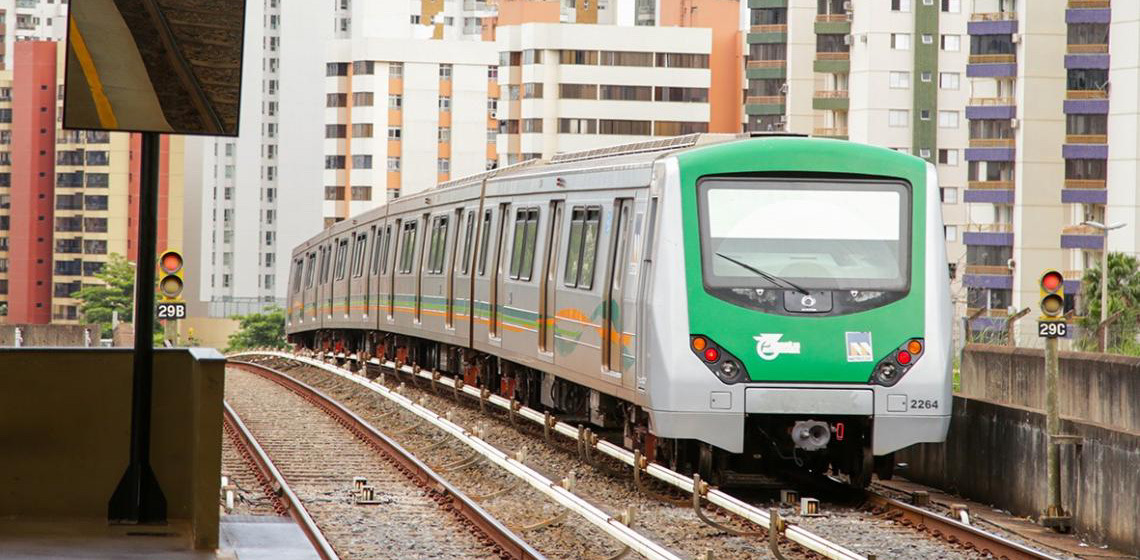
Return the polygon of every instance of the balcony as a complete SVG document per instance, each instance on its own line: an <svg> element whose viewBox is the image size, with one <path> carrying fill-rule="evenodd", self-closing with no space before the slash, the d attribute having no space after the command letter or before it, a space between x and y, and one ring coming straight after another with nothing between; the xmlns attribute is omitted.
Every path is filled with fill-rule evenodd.
<svg viewBox="0 0 1140 560"><path fill-rule="evenodd" d="M850 61L850 52L816 52L816 60L841 61Z"/></svg>
<svg viewBox="0 0 1140 560"><path fill-rule="evenodd" d="M1107 134L1082 135L1070 134L1065 137L1065 144L1107 144Z"/></svg>
<svg viewBox="0 0 1140 560"><path fill-rule="evenodd" d="M972 138L968 140L970 148L1007 148L1015 146L1015 138Z"/></svg>
<svg viewBox="0 0 1140 560"><path fill-rule="evenodd" d="M750 28L750 32L755 33L787 33L787 24L767 24L765 25L752 25Z"/></svg>
<svg viewBox="0 0 1140 560"><path fill-rule="evenodd" d="M1067 54L1107 54L1109 51L1109 44L1069 44L1067 47Z"/></svg>
<svg viewBox="0 0 1140 560"><path fill-rule="evenodd" d="M1064 188L1069 189L1106 189L1106 179L1065 179L1064 184Z"/></svg>
<svg viewBox="0 0 1140 560"><path fill-rule="evenodd" d="M1003 276L1012 276L1012 271L1008 266L1002 265L992 265L966 264L965 269L966 274L994 275Z"/></svg>
<svg viewBox="0 0 1140 560"><path fill-rule="evenodd" d="M1061 248L1066 249L1093 250L1102 250L1104 243L1104 237L1101 231L1090 226L1082 225L1071 225L1062 228L1060 242Z"/></svg>
<svg viewBox="0 0 1140 560"><path fill-rule="evenodd" d="M1065 179L1061 195L1062 203L1069 204L1107 204L1107 199L1106 180L1102 179Z"/></svg>
<svg viewBox="0 0 1140 560"><path fill-rule="evenodd" d="M817 14L815 21L817 23L845 23L850 21L850 14Z"/></svg>
<svg viewBox="0 0 1140 560"><path fill-rule="evenodd" d="M844 139L845 141L848 137L848 130L845 126L841 128L813 128L813 136L827 138Z"/></svg>
<svg viewBox="0 0 1140 560"><path fill-rule="evenodd" d="M965 274L963 278L963 284L969 287L978 288L1003 289L1012 289L1012 271L1008 266L1000 265L990 265L968 264L965 267Z"/></svg>
<svg viewBox="0 0 1140 560"><path fill-rule="evenodd" d="M748 96L746 99L745 113L751 115L782 115L785 111L785 96Z"/></svg>
<svg viewBox="0 0 1140 560"><path fill-rule="evenodd" d="M973 54L969 55L968 64L1016 64L1016 55L1011 53L1009 54L981 54L977 55Z"/></svg>
<svg viewBox="0 0 1140 560"><path fill-rule="evenodd" d="M813 109L818 110L847 110L849 106L848 90L825 90L823 91L816 91L813 96Z"/></svg>
<svg viewBox="0 0 1140 560"><path fill-rule="evenodd" d="M1004 223L996 223L992 224L970 224L965 226L962 238L963 243L967 245L990 246L1001 246L1012 247L1014 239L1014 235L1012 231L1012 224Z"/></svg>
<svg viewBox="0 0 1140 560"><path fill-rule="evenodd" d="M997 233L1011 233L1013 230L1011 223L991 223L987 224L969 224L965 226L966 232Z"/></svg>
<svg viewBox="0 0 1140 560"><path fill-rule="evenodd" d="M785 97L777 95L778 96L750 96L746 97L746 104L752 105L753 104L784 104Z"/></svg>
<svg viewBox="0 0 1140 560"><path fill-rule="evenodd" d="M786 60L749 60L747 63L747 68L752 69L781 68L786 68L787 62Z"/></svg>
<svg viewBox="0 0 1140 560"><path fill-rule="evenodd" d="M971 97L967 105L974 106L986 107L995 106L1013 106L1016 102L1014 97Z"/></svg>
<svg viewBox="0 0 1140 560"><path fill-rule="evenodd" d="M1110 0L1068 0L1068 9L1106 9L1110 7Z"/></svg>
<svg viewBox="0 0 1140 560"><path fill-rule="evenodd" d="M975 181L967 181L967 189L964 191L962 201L968 203L1013 204L1015 200L1014 182L1010 180L996 181Z"/></svg>
<svg viewBox="0 0 1140 560"><path fill-rule="evenodd" d="M787 42L787 24L766 24L764 25L755 25L751 26L746 38L748 44L781 44Z"/></svg>
<svg viewBox="0 0 1140 560"><path fill-rule="evenodd" d="M986 181L975 180L967 182L967 188L970 189L993 190L1008 190L1014 188L1014 181L1010 180L1002 180Z"/></svg>
<svg viewBox="0 0 1140 560"><path fill-rule="evenodd" d="M970 21L1013 21L1018 19L1018 16L1017 12L990 12L986 13L973 13L970 18Z"/></svg>
<svg viewBox="0 0 1140 560"><path fill-rule="evenodd" d="M1108 92L1105 90L1067 90L1066 95L1066 99L1071 100L1099 100L1108 99Z"/></svg>

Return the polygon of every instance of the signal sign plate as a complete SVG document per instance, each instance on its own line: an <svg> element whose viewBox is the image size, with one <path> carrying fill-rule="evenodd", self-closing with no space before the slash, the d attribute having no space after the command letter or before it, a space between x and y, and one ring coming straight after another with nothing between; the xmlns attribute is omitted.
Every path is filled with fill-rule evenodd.
<svg viewBox="0 0 1140 560"><path fill-rule="evenodd" d="M178 302L174 303L158 303L156 307L156 312L157 318L161 320L180 319L186 318L186 304L183 302Z"/></svg>
<svg viewBox="0 0 1140 560"><path fill-rule="evenodd" d="M1064 321L1043 321L1038 322L1038 336L1041 338L1055 338L1067 336L1067 323Z"/></svg>

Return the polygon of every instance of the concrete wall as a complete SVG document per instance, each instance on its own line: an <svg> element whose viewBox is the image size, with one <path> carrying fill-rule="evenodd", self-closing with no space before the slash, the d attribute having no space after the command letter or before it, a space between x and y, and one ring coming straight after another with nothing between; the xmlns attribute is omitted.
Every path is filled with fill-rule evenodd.
<svg viewBox="0 0 1140 560"><path fill-rule="evenodd" d="M1059 406L1061 415L1127 431L1140 432L1140 358L1092 353L1060 352ZM961 371L962 396L1043 410L1045 395L1043 350L982 345L969 345L964 353Z"/></svg>
<svg viewBox="0 0 1140 560"><path fill-rule="evenodd" d="M132 352L115 349L80 350L54 349L0 349L0 449L5 459L0 462L0 515L27 519L106 518L108 502L128 464L130 424ZM156 350L155 365L151 463L167 500L169 521L190 524L196 548L216 548L218 541L218 510L224 358L214 350Z"/></svg>
<svg viewBox="0 0 1140 560"><path fill-rule="evenodd" d="M50 324L46 325L12 324L0 325L0 347L15 347L16 329L20 329L21 347L81 347L88 346L97 347L100 342L100 328L96 325L66 325ZM85 339L85 331L89 331L88 338Z"/></svg>
<svg viewBox="0 0 1140 560"><path fill-rule="evenodd" d="M948 441L942 444L921 444L896 454L896 460L910 464L904 474L907 478L1010 511L1019 516L1038 517L1047 505L1045 416L1042 412L975 399L956 397ZM1063 433L1083 437L1081 445L1066 445L1061 447L1062 504L1074 515L1075 529L1092 543L1106 543L1115 548L1134 553L1140 551L1140 525L1137 520L1140 485L1140 433L1128 433L1070 419L1063 419Z"/></svg>
<svg viewBox="0 0 1140 560"><path fill-rule="evenodd" d="M1024 515L1036 518L1045 509L1047 492L1045 467L1047 442L1044 412L1044 366L1042 350L969 344L962 359L962 391L955 399L951 428L946 443L917 445L897 454L896 461L909 463L905 477ZM1140 358L1063 351L1060 355L1059 409L1062 416L1062 434L1081 437L1079 445L1062 445L1062 504L1073 513L1076 529L1093 542L1106 543L1132 553L1140 551L1140 471L1135 467L1140 464Z"/></svg>

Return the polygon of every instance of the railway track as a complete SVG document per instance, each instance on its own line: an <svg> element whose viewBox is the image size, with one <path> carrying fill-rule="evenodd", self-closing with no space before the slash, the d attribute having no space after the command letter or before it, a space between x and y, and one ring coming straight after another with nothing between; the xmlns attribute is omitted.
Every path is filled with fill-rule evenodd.
<svg viewBox="0 0 1140 560"><path fill-rule="evenodd" d="M240 97L242 37L244 21L239 0L117 0L122 16L130 28L168 122L175 130L214 134L237 130Z"/></svg>
<svg viewBox="0 0 1140 560"><path fill-rule="evenodd" d="M269 486L284 495L288 512L298 519L324 558L439 557L470 558L543 558L538 553L445 480L397 444L324 395L302 383L263 369L250 372L233 372L227 375L227 408L232 407L230 430L242 433L242 440L256 438L264 451L253 452L261 470L270 476ZM244 425L235 416L242 415Z"/></svg>
<svg viewBox="0 0 1140 560"><path fill-rule="evenodd" d="M879 557L897 557L882 554L883 551L907 549L917 557L928 557L931 553L943 557L994 557L998 558L1052 560L1058 557L1012 540L945 517L943 513L918 508L873 493L868 496L866 505L872 515L862 508L849 514L861 516L867 523L878 523L882 526L869 532L906 533L921 540L941 539L943 550L955 551L947 556L937 550L921 554L914 543L902 543L895 549L886 546L883 539L854 537L848 541L862 547L864 543L881 552ZM515 408L509 418L522 424L531 419L540 426L550 422L554 424L548 433L566 436L568 442L578 437L578 428L560 424L540 413L523 408L511 402L456 383L451 379L402 365L403 374L429 387L433 384L445 394L464 394L471 398L468 404L478 402L480 408ZM715 490L705 488L706 498L714 511L744 521L745 527L766 527L767 511ZM260 359L277 359L283 364L304 365L308 368L322 370L325 374L376 392L378 383L322 362L282 353L269 353ZM629 465L638 457L607 442L594 440L589 446L598 455ZM692 479L673 473L674 477L658 486L669 486L683 494L692 489ZM826 526L837 519L830 517L799 520L821 533L830 535ZM641 470L643 479L664 470L655 465L647 465ZM814 551L821 555L831 557L822 546L824 552ZM386 366L390 372L395 365L389 362ZM793 532L803 531L802 527L793 527ZM812 535L818 541L826 543L825 539ZM849 523L862 523L858 519Z"/></svg>

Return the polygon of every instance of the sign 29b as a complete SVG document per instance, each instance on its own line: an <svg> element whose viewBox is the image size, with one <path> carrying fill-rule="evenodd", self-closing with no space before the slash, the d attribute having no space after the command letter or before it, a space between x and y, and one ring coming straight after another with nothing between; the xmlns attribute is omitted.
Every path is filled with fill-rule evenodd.
<svg viewBox="0 0 1140 560"><path fill-rule="evenodd" d="M1067 334L1067 323L1064 321L1039 321L1038 326L1038 336L1042 338L1052 338L1065 337Z"/></svg>
<svg viewBox="0 0 1140 560"><path fill-rule="evenodd" d="M186 304L182 302L177 302L175 303L158 303L156 307L157 319L182 319L186 317Z"/></svg>

